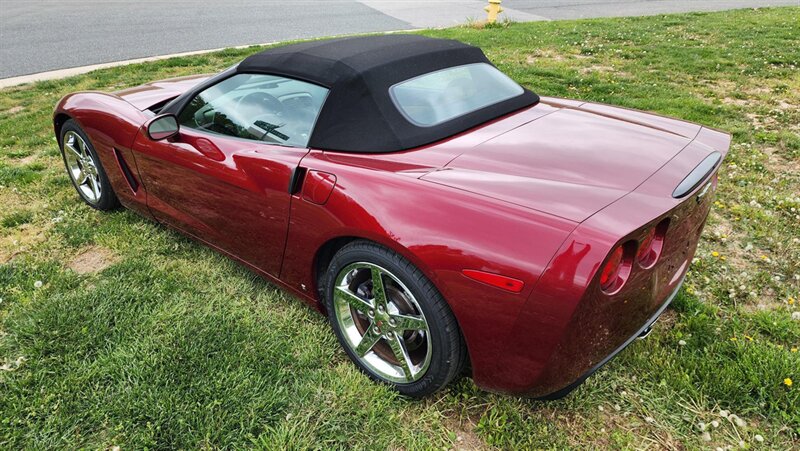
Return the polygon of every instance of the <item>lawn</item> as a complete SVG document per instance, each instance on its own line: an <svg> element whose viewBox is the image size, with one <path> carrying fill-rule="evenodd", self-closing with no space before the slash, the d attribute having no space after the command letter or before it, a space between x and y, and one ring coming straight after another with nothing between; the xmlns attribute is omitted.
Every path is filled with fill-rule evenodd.
<svg viewBox="0 0 800 451"><path fill-rule="evenodd" d="M500 68L537 93L595 101L658 112L732 132L733 146L720 174L720 190L684 289L647 340L637 342L563 401L540 402L482 392L467 377L424 401L407 400L361 375L341 351L324 318L237 264L165 228L126 211L101 214L80 203L62 166L51 124L52 108L61 96L76 90L116 90L160 78L221 70L258 49L240 49L98 71L86 75L0 90L0 449L40 448L323 448L390 449L622 447L628 448L739 447L787 449L800 447L800 165L800 7L699 14L518 24L425 31L425 35L454 38L482 47Z"/></svg>

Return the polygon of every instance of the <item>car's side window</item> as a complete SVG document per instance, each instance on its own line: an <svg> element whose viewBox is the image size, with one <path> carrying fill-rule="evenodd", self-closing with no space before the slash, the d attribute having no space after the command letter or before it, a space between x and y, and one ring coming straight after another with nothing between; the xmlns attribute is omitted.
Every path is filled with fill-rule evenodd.
<svg viewBox="0 0 800 451"><path fill-rule="evenodd" d="M237 74L214 85L197 94L185 107L178 116L179 121L182 126L240 138L296 147L306 147L313 128L328 92L326 88L306 82L273 75L255 74Z"/></svg>

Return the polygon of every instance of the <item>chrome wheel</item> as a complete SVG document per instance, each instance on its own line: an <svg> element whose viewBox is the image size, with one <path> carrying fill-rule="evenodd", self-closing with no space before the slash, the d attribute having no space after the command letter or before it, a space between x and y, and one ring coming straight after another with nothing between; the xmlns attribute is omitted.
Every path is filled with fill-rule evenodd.
<svg viewBox="0 0 800 451"><path fill-rule="evenodd" d="M98 170L98 165L83 138L72 130L65 133L63 140L64 153L67 169L70 176L81 195L91 204L98 204L102 193L102 187Z"/></svg>
<svg viewBox="0 0 800 451"><path fill-rule="evenodd" d="M396 383L410 383L423 377L431 362L432 348L428 323L417 301L409 289L396 277L385 269L367 262L357 262L349 265L338 273L333 291L334 313L345 342L361 363L381 378Z"/></svg>

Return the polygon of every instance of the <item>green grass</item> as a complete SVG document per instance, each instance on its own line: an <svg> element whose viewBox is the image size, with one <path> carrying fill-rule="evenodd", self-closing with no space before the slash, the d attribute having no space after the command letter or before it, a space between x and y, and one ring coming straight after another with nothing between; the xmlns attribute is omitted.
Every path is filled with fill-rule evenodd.
<svg viewBox="0 0 800 451"><path fill-rule="evenodd" d="M0 440L0 448L185 448L210 447L406 449L436 448L737 447L788 449L800 442L800 352L800 321L790 317L800 306L800 248L800 7L716 13L522 24L426 31L427 35L454 38L481 46L501 69L540 94L605 102L663 113L732 132L734 145L721 173L719 194L684 290L648 340L636 343L564 401L539 402L481 392L468 378L421 402L405 399L359 374L340 350L324 318L226 258L130 212L98 213L80 203L63 169L51 127L52 107L61 96L80 89L114 90L172 76L217 71L259 49L250 48L104 70L0 91ZM707 424L708 441L704 440L700 422ZM723 408L738 417L723 418Z"/></svg>

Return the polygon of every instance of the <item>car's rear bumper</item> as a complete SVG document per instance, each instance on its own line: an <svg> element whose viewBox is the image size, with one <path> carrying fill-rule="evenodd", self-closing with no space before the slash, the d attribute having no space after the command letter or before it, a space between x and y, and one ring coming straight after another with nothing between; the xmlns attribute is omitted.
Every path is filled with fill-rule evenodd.
<svg viewBox="0 0 800 451"><path fill-rule="evenodd" d="M534 399L547 400L553 400L561 398L567 395L583 383L589 377L605 365L637 339L646 337L651 331L653 325L663 313L673 300L678 293L683 283L683 277L675 289L661 306L645 323L638 331L631 336L621 345L598 363L583 374L578 379L566 386L558 390L546 395L537 397Z"/></svg>

